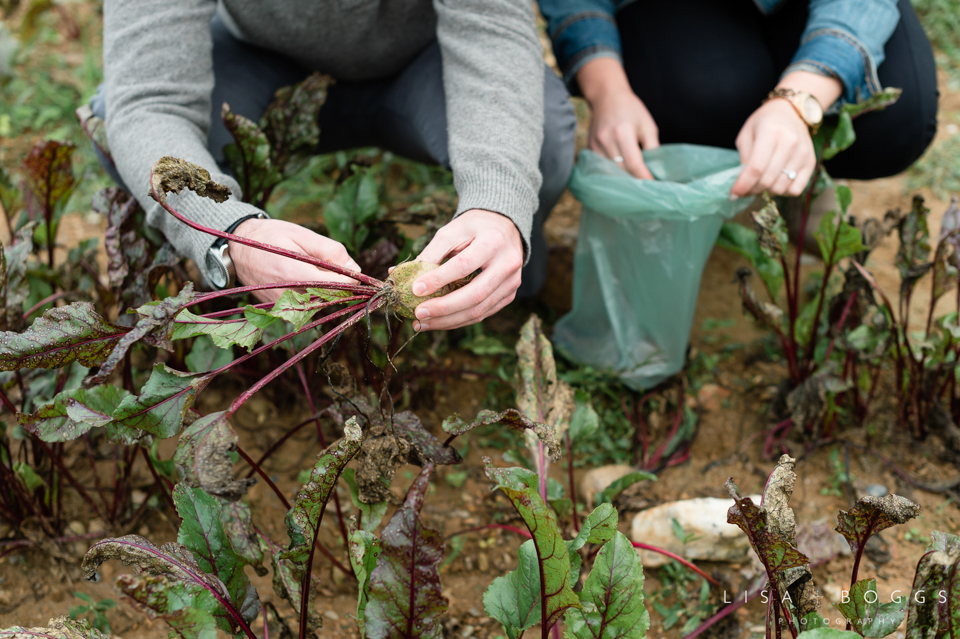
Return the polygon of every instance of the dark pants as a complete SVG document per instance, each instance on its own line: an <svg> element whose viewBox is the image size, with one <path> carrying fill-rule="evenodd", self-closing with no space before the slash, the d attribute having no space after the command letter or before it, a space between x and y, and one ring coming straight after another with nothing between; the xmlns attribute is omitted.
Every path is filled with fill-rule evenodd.
<svg viewBox="0 0 960 639"><path fill-rule="evenodd" d="M685 142L732 148L743 124L777 82L796 51L807 19L807 1L788 0L781 9L768 17L761 14L751 0L636 0L618 13L617 19L622 41L624 66L633 89L647 106L659 128L661 143ZM936 70L932 50L909 0L899 0L900 21L885 48L885 59L877 70L881 86L903 88L899 101L885 110L866 114L853 121L857 139L851 147L825 164L828 172L837 178L868 179L889 176L903 171L922 155L936 133L937 97Z"/></svg>
<svg viewBox="0 0 960 639"><path fill-rule="evenodd" d="M376 146L416 161L449 167L445 98L439 45L434 41L398 76L382 80L359 83L338 82L330 90L318 117L321 133L318 154L366 146ZM279 88L302 81L311 71L283 56L240 41L233 37L217 17L211 23L215 80L212 96L211 128L208 139L208 149L226 173L222 148L233 141L220 118L221 107L226 101L233 111L257 122ZM542 224L562 193L573 167L576 116L562 81L549 67L544 74L545 113L544 137L539 166L544 179L539 194L540 205L533 222L530 260L524 268L518 297L532 296L542 287L546 274L547 249ZM103 95L99 94L90 102L95 115L106 119ZM123 185L110 163L100 159L113 178Z"/></svg>

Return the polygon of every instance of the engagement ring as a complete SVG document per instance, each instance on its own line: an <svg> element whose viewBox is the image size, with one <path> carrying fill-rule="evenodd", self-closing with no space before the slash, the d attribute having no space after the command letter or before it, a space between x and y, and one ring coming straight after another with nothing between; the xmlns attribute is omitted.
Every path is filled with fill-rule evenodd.
<svg viewBox="0 0 960 639"><path fill-rule="evenodd" d="M783 169L782 172L791 180L795 180L797 176L797 175L796 171L789 170L787 169Z"/></svg>

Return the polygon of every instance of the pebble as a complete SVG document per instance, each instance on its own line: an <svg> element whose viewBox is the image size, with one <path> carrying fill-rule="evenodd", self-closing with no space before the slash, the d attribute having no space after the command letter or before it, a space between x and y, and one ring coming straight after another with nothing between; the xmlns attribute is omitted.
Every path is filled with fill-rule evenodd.
<svg viewBox="0 0 960 639"><path fill-rule="evenodd" d="M140 490L133 490L131 493L131 500L134 506L139 506L145 501L147 497L146 493Z"/></svg>
<svg viewBox="0 0 960 639"><path fill-rule="evenodd" d="M0 590L0 605L10 605L12 601L12 596L10 592L6 590Z"/></svg>
<svg viewBox="0 0 960 639"><path fill-rule="evenodd" d="M323 614L324 614L324 616L333 621L337 621L340 619L339 614L332 610L326 610Z"/></svg>
<svg viewBox="0 0 960 639"><path fill-rule="evenodd" d="M614 481L636 470L628 465L618 464L620 465L608 465L595 468L585 473L580 482L580 492L579 496L586 502L588 508L593 508L594 498L597 493L605 489Z"/></svg>
<svg viewBox="0 0 960 639"><path fill-rule="evenodd" d="M841 601L842 593L843 589L839 583L827 583L822 586L822 592L828 603L833 604L837 603Z"/></svg>
<svg viewBox="0 0 960 639"><path fill-rule="evenodd" d="M706 498L695 498L667 503L639 512L632 521L631 534L633 541L655 546L692 560L705 560L723 562L740 562L749 559L751 550L747 537L737 526L727 523L727 511L733 503L732 499ZM638 549L643 567L655 567L667 564L671 559L658 553ZM684 545L672 531L675 518L686 534L696 538ZM755 504L759 502L760 496L751 496Z"/></svg>
<svg viewBox="0 0 960 639"><path fill-rule="evenodd" d="M82 535L87 532L86 528L82 522L78 521L72 521L68 523L67 530L74 535Z"/></svg>
<svg viewBox="0 0 960 639"><path fill-rule="evenodd" d="M870 496L881 498L887 495L888 491L887 487L881 484L871 484L865 487L865 493Z"/></svg>
<svg viewBox="0 0 960 639"><path fill-rule="evenodd" d="M722 403L724 399L730 396L730 391L714 383L707 383L702 386L697 394L697 398L701 406L708 411L716 411L722 408Z"/></svg>
<svg viewBox="0 0 960 639"><path fill-rule="evenodd" d="M487 572L489 565L489 560L486 553L480 553L477 557L478 569L482 572Z"/></svg>
<svg viewBox="0 0 960 639"><path fill-rule="evenodd" d="M461 632L461 636L463 639L467 639L474 634L475 628L473 625L468 625L463 628Z"/></svg>

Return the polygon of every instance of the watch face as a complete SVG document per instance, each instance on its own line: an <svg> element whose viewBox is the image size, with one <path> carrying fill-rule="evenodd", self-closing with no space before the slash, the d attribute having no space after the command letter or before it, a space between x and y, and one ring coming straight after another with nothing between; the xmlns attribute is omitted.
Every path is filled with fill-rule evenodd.
<svg viewBox="0 0 960 639"><path fill-rule="evenodd" d="M812 125L817 124L822 121L823 115L823 110L818 100L810 94L802 101L802 109L804 117L808 124Z"/></svg>

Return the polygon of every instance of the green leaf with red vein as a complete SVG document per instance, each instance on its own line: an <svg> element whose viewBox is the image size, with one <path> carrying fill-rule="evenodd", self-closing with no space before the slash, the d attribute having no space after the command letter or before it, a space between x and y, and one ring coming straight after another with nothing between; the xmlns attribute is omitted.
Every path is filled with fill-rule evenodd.
<svg viewBox="0 0 960 639"><path fill-rule="evenodd" d="M863 548L870 537L892 526L905 523L920 514L920 507L912 501L897 495L892 494L881 498L870 496L862 497L850 511L841 511L838 516L838 525L836 530L846 538L851 550L855 555Z"/></svg>
<svg viewBox="0 0 960 639"><path fill-rule="evenodd" d="M319 111L325 101L328 87L331 81L329 77L315 73L299 83L278 90L273 101L267 108L259 123L271 146L271 158L273 165L286 175L293 174L301 168L309 157L315 156L320 134L318 123Z"/></svg>
<svg viewBox="0 0 960 639"><path fill-rule="evenodd" d="M947 552L937 550L925 553L918 563L908 604L906 639L938 639L945 636L956 637L956 631L960 626L960 576L958 572L960 553L955 551Z"/></svg>
<svg viewBox="0 0 960 639"><path fill-rule="evenodd" d="M579 600L571 588L571 566L566 544L560 534L555 514L544 502L538 491L538 477L534 472L519 468L493 468L488 458L484 458L487 475L514 505L532 536L542 570L541 597L542 614L548 628L553 626L567 609L580 607Z"/></svg>
<svg viewBox="0 0 960 639"><path fill-rule="evenodd" d="M49 627L26 628L18 626L0 630L0 639L35 639L39 638L54 639L108 639L108 637L95 628L88 627L87 621L81 620L73 620L66 617L51 619Z"/></svg>
<svg viewBox="0 0 960 639"><path fill-rule="evenodd" d="M378 562L381 552L380 541L372 532L352 527L349 534L349 555L350 563L358 582L357 612L356 617L362 638L366 636L365 612L367 603L369 599L370 577Z"/></svg>
<svg viewBox="0 0 960 639"><path fill-rule="evenodd" d="M203 390L212 378L208 375L184 373L172 369L161 363L156 363L150 377L141 390L140 395L126 397L111 415L118 426L145 431L159 438L167 438L175 436L181 432L184 420L193 404L198 393Z"/></svg>
<svg viewBox="0 0 960 639"><path fill-rule="evenodd" d="M129 566L133 566L143 578L120 577L119 584L123 592L163 619L180 609L187 610L189 616L204 632L185 636L209 638L203 614L220 607L231 612L231 626L235 628L242 618L240 611L234 606L226 586L218 577L204 572L189 549L177 543L169 543L158 547L137 534L102 540L90 547L85 556L81 567L87 580L98 580L97 569L105 560L116 559ZM187 623L182 614L175 622ZM195 607L199 601L204 607Z"/></svg>
<svg viewBox="0 0 960 639"><path fill-rule="evenodd" d="M33 249L33 233L36 223L28 223L16 233L10 245L3 248L0 258L0 307L0 330L21 331L24 324L23 312L25 302L30 293L30 287L26 275L28 261ZM6 209L9 215L12 209Z"/></svg>
<svg viewBox="0 0 960 639"><path fill-rule="evenodd" d="M773 577L779 571L801 566L809 563L809 559L792 544L777 533L767 520L767 513L756 506L749 497L743 498L732 478L727 480L726 487L736 503L728 509L727 522L738 526L746 534L751 545L763 564L768 574Z"/></svg>
<svg viewBox="0 0 960 639"><path fill-rule="evenodd" d="M234 605L250 623L260 612L260 603L256 591L244 571L247 561L234 550L226 534L221 519L222 509L217 499L198 488L191 488L179 483L173 493L173 500L182 522L177 537L178 542L192 552L199 566L204 572L215 575L224 583ZM231 632L231 622L225 610L215 612L220 628L226 632Z"/></svg>
<svg viewBox="0 0 960 639"><path fill-rule="evenodd" d="M237 501L256 480L250 479L236 479L231 454L236 450L237 436L227 420L225 412L219 411L202 417L192 424L182 433L174 457L174 462L185 484L194 488L200 488L212 495L231 501Z"/></svg>
<svg viewBox="0 0 960 639"><path fill-rule="evenodd" d="M324 510L336 487L337 481L347 464L356 456L360 449L362 434L355 418L351 418L344 426L344 437L322 453L311 471L309 482L300 490L287 521L291 538L291 546L280 555L280 559L290 560L300 575L305 569L319 531Z"/></svg>
<svg viewBox="0 0 960 639"><path fill-rule="evenodd" d="M525 631L541 622L541 594L538 556L533 540L528 540L521 545L518 552L518 567L506 575L496 578L485 591L483 597L484 609L488 616L498 621L503 627L508 639L518 639Z"/></svg>
<svg viewBox="0 0 960 639"><path fill-rule="evenodd" d="M161 619L171 628L172 634L182 639L218 639L218 624L214 612L220 604L210 591L194 584L185 583L167 575L148 575L136 577L129 575L120 575L117 580L117 587L129 603L152 619Z"/></svg>
<svg viewBox="0 0 960 639"><path fill-rule="evenodd" d="M174 328L174 319L184 307L190 304L194 297L192 282L187 282L178 295L143 305L135 311L139 318L134 328L123 335L105 361L101 364L98 373L87 381L88 385L103 384L113 372L133 345L141 340L147 344L168 350L173 350L171 341Z"/></svg>
<svg viewBox="0 0 960 639"><path fill-rule="evenodd" d="M219 348L226 349L236 344L249 350L260 340L263 330L245 319L221 320L207 319L194 314L187 310L182 310L174 322L171 338L175 340L184 339L208 334Z"/></svg>
<svg viewBox="0 0 960 639"><path fill-rule="evenodd" d="M221 117L224 125L234 139L234 143L227 145L223 148L224 157L240 184L244 201L263 209L271 189L284 178L272 162L270 143L263 131L252 121L241 115L232 112L228 104L224 103L221 112Z"/></svg>
<svg viewBox="0 0 960 639"><path fill-rule="evenodd" d="M263 559L263 552L257 535L252 523L252 514L249 506L241 500L233 502L218 498L221 509L220 519L226 536L235 552L239 555L249 564L255 567L258 574L266 574L266 569L259 565Z"/></svg>
<svg viewBox="0 0 960 639"><path fill-rule="evenodd" d="M629 540L618 531L601 549L579 596L582 608L568 610L566 614L567 629L565 635L570 639L593 639L600 636L606 639L642 639L649 627L649 616L643 604L643 574L639 556Z"/></svg>
<svg viewBox="0 0 960 639"><path fill-rule="evenodd" d="M72 155L75 148L73 144L54 141L47 141L34 146L24 161L21 167L22 172L21 187L28 216L32 221L43 222L50 226L50 238L55 236L53 228L76 185L76 181L72 168Z"/></svg>
<svg viewBox="0 0 960 639"><path fill-rule="evenodd" d="M71 441L78 438L93 428L107 426L113 419L112 414L124 399L131 397L129 392L113 385L104 385L88 389L81 388L62 392L55 397L53 401L41 407L33 414L18 414L18 420L25 430L34 434L42 440L50 443Z"/></svg>
<svg viewBox="0 0 960 639"><path fill-rule="evenodd" d="M880 639L893 633L904 619L909 596L899 597L899 601L893 600L883 604L879 604L879 595L876 585L876 579L860 580L853 586L845 599L833 605L848 619L856 632L862 636L872 639Z"/></svg>
<svg viewBox="0 0 960 639"><path fill-rule="evenodd" d="M428 463L412 485L402 507L396 511L381 535L379 560L370 576L369 595L365 611L365 630L367 639L443 638L443 628L440 621L448 606L447 599L443 596L439 575L439 565L443 559L444 542L442 533L427 527L422 522L420 514L429 486L429 479L434 467Z"/></svg>
<svg viewBox="0 0 960 639"><path fill-rule="evenodd" d="M24 333L0 332L0 370L17 370L25 368L61 368L75 361L89 368L99 366L107 359L118 343L131 330L108 322L95 312L93 306L87 302L77 302L66 306L54 308L47 311Z"/></svg>

